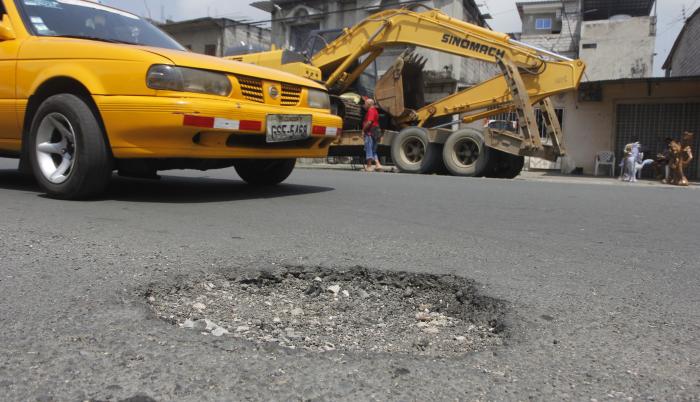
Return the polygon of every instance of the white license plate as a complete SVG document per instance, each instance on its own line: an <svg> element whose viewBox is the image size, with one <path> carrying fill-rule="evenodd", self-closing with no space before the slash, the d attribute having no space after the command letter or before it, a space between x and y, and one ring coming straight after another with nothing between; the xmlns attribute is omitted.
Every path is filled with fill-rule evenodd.
<svg viewBox="0 0 700 402"><path fill-rule="evenodd" d="M284 142L305 139L310 137L312 128L312 115L267 115L267 132L266 139L268 143Z"/></svg>

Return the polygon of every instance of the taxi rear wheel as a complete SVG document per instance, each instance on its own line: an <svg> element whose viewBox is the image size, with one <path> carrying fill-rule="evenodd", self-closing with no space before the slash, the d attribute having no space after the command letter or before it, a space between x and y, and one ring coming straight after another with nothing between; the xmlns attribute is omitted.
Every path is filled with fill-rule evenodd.
<svg viewBox="0 0 700 402"><path fill-rule="evenodd" d="M71 94L60 94L47 98L39 107L33 119L28 140L28 154L32 170L41 188L51 197L62 199L82 199L99 194L107 188L112 171L112 161L102 128L96 116L83 99Z"/></svg>
<svg viewBox="0 0 700 402"><path fill-rule="evenodd" d="M251 185L262 186L267 186L279 184L288 178L292 172L296 164L296 159L246 159L236 161L234 166L239 176L247 183Z"/></svg>

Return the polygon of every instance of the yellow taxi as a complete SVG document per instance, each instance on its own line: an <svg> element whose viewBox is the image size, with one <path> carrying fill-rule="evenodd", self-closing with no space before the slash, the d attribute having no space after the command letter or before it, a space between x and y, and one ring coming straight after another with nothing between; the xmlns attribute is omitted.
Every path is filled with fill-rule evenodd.
<svg viewBox="0 0 700 402"><path fill-rule="evenodd" d="M326 157L329 145L342 128L342 119L331 114L329 96L324 87L313 81L272 69L191 53L163 32L138 16L91 1L77 0L0 0L0 156L20 158L21 169L32 171L43 190L53 197L72 199L88 197L104 191L114 170L125 176L152 177L160 170L189 168L202 170L234 166L242 179L251 184L268 185L280 183L290 175L298 157Z"/></svg>

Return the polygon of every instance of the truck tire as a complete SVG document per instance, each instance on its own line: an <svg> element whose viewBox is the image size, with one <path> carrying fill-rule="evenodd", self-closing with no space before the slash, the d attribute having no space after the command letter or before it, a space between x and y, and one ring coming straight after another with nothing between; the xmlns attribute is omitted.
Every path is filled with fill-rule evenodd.
<svg viewBox="0 0 700 402"><path fill-rule="evenodd" d="M481 176L485 173L487 168L491 151L485 144L481 133L477 130L470 128L465 128L457 131L451 134L445 143L443 149L443 162L449 173L456 176L469 177L474 177Z"/></svg>
<svg viewBox="0 0 700 402"><path fill-rule="evenodd" d="M520 175L524 167L525 162L525 158L522 156L510 155L510 161L508 169L504 173L503 178L509 179L513 179Z"/></svg>
<svg viewBox="0 0 700 402"><path fill-rule="evenodd" d="M256 186L270 186L279 184L288 178L294 169L296 164L296 159L243 159L235 162L234 167L239 176L248 184Z"/></svg>
<svg viewBox="0 0 700 402"><path fill-rule="evenodd" d="M520 156L514 155L493 149L491 149L490 165L487 172L487 177L507 179L512 179L518 176L521 172L524 166L524 157Z"/></svg>
<svg viewBox="0 0 700 402"><path fill-rule="evenodd" d="M418 127L409 127L398 133L392 141L391 150L392 159L399 171L406 173L431 173L439 167L439 156L440 158L439 146L430 143L426 130Z"/></svg>
<svg viewBox="0 0 700 402"><path fill-rule="evenodd" d="M72 94L60 94L49 97L39 107L33 119L27 140L28 144L27 150L32 171L41 188L51 197L61 199L83 199L103 193L109 183L113 168L113 162L105 135L96 115L84 100Z"/></svg>

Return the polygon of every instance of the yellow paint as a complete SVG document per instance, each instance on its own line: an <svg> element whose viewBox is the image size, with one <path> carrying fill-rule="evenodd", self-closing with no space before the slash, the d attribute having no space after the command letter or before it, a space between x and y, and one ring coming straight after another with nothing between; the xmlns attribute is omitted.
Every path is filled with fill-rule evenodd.
<svg viewBox="0 0 700 402"><path fill-rule="evenodd" d="M343 122L327 110L306 108L308 88L325 89L321 84L302 77L259 66L181 51L142 46L109 43L79 39L33 36L26 28L13 1L4 1L8 13L0 24L0 139L0 152L15 152L19 149L25 120L29 100L45 82L58 77L70 78L78 82L88 90L103 121L114 156L118 158L152 157L231 158L321 157L327 155L329 141L322 137L303 144L292 143L286 148L261 146L257 148L229 147L225 141L208 136L206 142L194 143L193 136L206 130L227 136L236 132L183 126L184 114L239 120L258 120L263 128L251 135L264 135L267 114L304 114L313 116L313 124L341 128ZM156 64L167 64L227 73L234 89L229 97L190 93L152 90L146 86L146 75L149 68ZM263 104L247 100L241 92L237 77L249 77L262 80L264 89ZM281 97L272 98L269 93L270 87L276 86L280 91L283 83L301 88L298 106L281 106Z"/></svg>

